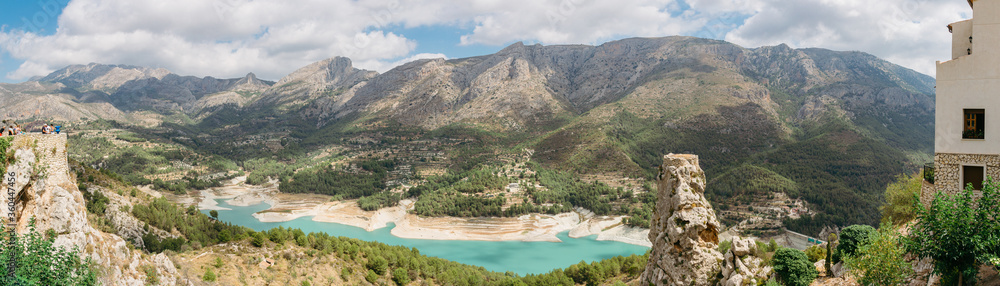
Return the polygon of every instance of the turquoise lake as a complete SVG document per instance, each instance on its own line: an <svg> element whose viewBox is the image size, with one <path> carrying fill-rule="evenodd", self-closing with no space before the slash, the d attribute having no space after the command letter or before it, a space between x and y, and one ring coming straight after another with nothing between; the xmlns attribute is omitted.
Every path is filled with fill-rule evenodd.
<svg viewBox="0 0 1000 286"><path fill-rule="evenodd" d="M220 220L248 227L258 231L265 230L281 226L301 229L305 232L325 232L332 235L348 237L369 241L376 241L391 245L397 245L416 248L422 254L441 258L466 264L481 266L489 270L501 272L511 271L521 275L546 273L554 269L567 267L582 261L590 262L621 255L644 254L649 248L625 243L610 241L596 241L596 235L579 238L570 238L565 231L556 236L564 242L482 241L409 239L393 236L390 232L394 225L369 232L357 227L334 223L312 221L312 217L303 217L287 222L267 223L258 221L252 214L270 208L266 203L245 207L228 205L224 199L217 199L219 206L232 209L218 211ZM209 210L201 210L207 214Z"/></svg>

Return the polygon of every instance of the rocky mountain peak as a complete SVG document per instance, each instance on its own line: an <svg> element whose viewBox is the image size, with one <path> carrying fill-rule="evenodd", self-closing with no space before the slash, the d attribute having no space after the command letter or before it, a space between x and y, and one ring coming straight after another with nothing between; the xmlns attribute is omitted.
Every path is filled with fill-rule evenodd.
<svg viewBox="0 0 1000 286"><path fill-rule="evenodd" d="M352 62L349 58L339 56L317 62L306 66L297 70L278 81L277 85L282 85L297 81L314 84L333 85L338 85L351 82L355 82L373 76L378 73L354 68Z"/></svg>
<svg viewBox="0 0 1000 286"><path fill-rule="evenodd" d="M377 72L358 69L353 66L352 62L349 58L337 56L311 64L297 70L281 79L271 88L266 91L263 96L256 104L261 105L279 105L304 103L317 98L325 94L338 93L338 90L350 88L378 76Z"/></svg>
<svg viewBox="0 0 1000 286"><path fill-rule="evenodd" d="M244 77L240 79L235 80L232 84L227 90L232 91L262 91L270 87L273 82L268 83L257 78L255 74L251 72Z"/></svg>
<svg viewBox="0 0 1000 286"><path fill-rule="evenodd" d="M86 88L102 90L110 90L115 89L130 81L152 78L162 78L170 74L168 70L160 68L154 69L150 68L126 65L107 65L95 63L91 63L87 65L72 65L54 72L37 80L44 82L56 82L64 84L68 87L75 88Z"/></svg>

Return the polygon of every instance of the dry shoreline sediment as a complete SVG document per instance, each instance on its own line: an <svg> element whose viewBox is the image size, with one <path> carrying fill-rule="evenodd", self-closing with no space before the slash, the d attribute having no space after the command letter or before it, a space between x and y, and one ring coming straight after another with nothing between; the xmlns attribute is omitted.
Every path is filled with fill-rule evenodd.
<svg viewBox="0 0 1000 286"><path fill-rule="evenodd" d="M246 206L267 202L272 208L252 215L261 222L280 222L293 220L302 217L311 216L313 221L338 223L358 227L370 231L385 227L390 223L396 224L390 233L396 237L416 239L452 240L515 241L543 241L562 242L555 235L569 230L569 237L576 238L597 235L597 240L609 240L649 247L648 230L621 225L621 216L597 216L587 210L578 208L571 212L554 215L542 214L529 214L514 218L468 218L446 217L421 217L407 212L413 208L414 200L402 200L398 206L372 211L361 210L353 200L343 201L330 201L328 196L277 193L276 184L268 184L262 187L245 185L239 178L225 186L200 192L194 199L200 209L226 209L217 205L214 199L229 199L227 203L238 206Z"/></svg>

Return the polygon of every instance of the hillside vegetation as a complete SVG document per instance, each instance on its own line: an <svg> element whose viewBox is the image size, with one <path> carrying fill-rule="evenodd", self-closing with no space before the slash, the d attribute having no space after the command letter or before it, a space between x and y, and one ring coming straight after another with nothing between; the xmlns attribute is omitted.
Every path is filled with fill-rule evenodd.
<svg viewBox="0 0 1000 286"><path fill-rule="evenodd" d="M82 164L110 169L133 184L155 183L156 188L175 191L211 186L214 181L244 174L252 184L278 179L283 191L323 193L363 199L366 210L392 205L400 198L416 197L424 215L507 216L525 212L552 212L576 206L590 208L598 213L641 214L643 183L652 179L663 153L691 153L699 155L709 180L707 193L713 203L731 209L720 219L734 223L758 213L763 205L781 210L779 198L805 200L802 216L781 211L766 218L796 231L815 235L824 225L877 224L881 216L877 208L885 199L880 191L899 174L911 172L931 157L933 121L933 79L863 53L791 48L783 45L750 49L719 41L686 37L627 39L594 46L550 46L514 44L495 54L463 59L414 61L382 74L352 68L348 59L337 58L310 65L273 84L247 76L248 86L229 86L210 95L199 90L194 98L171 96L172 83L187 89L193 78L164 78L139 88L146 93L130 94L123 84L109 94L151 102L174 102L153 107L115 101L109 103L125 115L72 124L71 147ZM75 79L95 77L110 70L94 66L74 66L46 78L37 93L55 93L86 111L97 90ZM486 169L496 178L470 189L465 180L481 179ZM383 172L363 168L370 161L392 161ZM508 193L501 183L523 185L518 192ZM28 92L28 84L7 90ZM570 177L571 184L547 178Z"/></svg>

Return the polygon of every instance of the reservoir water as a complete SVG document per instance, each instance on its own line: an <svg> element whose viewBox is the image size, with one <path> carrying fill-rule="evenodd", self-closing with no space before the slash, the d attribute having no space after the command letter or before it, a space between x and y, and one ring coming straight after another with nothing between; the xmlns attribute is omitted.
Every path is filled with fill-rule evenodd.
<svg viewBox="0 0 1000 286"><path fill-rule="evenodd" d="M281 226L301 229L305 232L325 232L332 235L348 237L369 241L376 241L391 245L397 245L416 248L423 254L466 264L481 266L489 270L501 272L511 271L521 275L546 273L554 269L567 267L582 261L590 262L621 255L644 254L649 248L625 243L610 241L596 241L596 235L579 238L569 238L566 231L556 236L564 242L482 241L409 239L393 236L390 232L393 225L369 232L361 228L334 223L312 221L312 217L304 217L286 222L259 222L252 214L270 208L266 203L245 207L228 205L224 199L217 199L219 206L232 210L218 210L220 220L248 227L258 231L265 230ZM201 210L207 214L209 210Z"/></svg>

